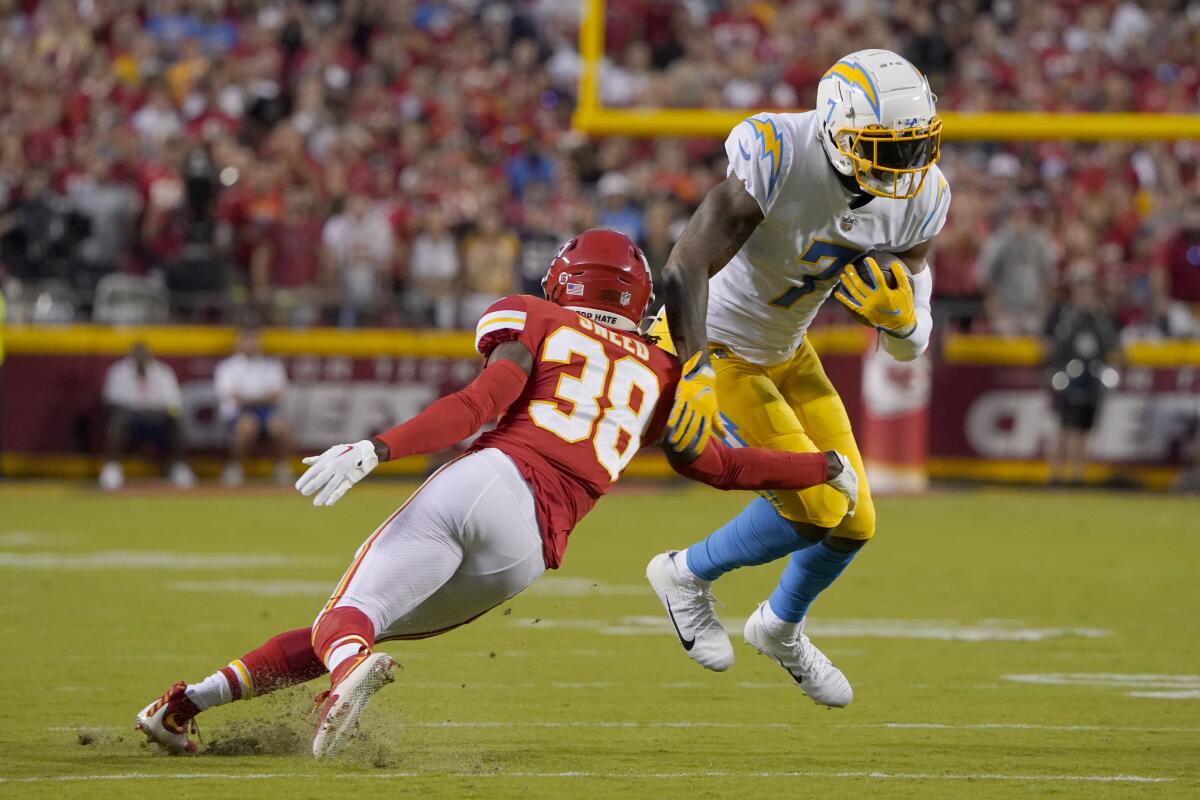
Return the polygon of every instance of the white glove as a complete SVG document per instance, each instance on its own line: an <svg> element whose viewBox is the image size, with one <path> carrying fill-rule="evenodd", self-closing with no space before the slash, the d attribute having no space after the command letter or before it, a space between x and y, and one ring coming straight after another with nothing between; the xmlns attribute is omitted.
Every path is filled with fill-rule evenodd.
<svg viewBox="0 0 1200 800"><path fill-rule="evenodd" d="M846 516L850 517L854 515L858 492L858 476L848 458L839 452L830 451L842 465L842 469L837 475L825 482L848 499L848 510Z"/></svg>
<svg viewBox="0 0 1200 800"><path fill-rule="evenodd" d="M295 487L305 497L317 494L313 501L314 506L332 506L356 483L372 471L379 464L374 445L370 440L363 440L353 444L342 444L331 447L319 456L311 456L303 459L302 463L310 466L296 482Z"/></svg>

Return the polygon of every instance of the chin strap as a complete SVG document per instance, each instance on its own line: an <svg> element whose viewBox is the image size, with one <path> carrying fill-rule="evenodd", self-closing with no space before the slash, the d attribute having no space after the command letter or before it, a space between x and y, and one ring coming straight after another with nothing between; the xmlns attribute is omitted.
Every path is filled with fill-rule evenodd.
<svg viewBox="0 0 1200 800"><path fill-rule="evenodd" d="M931 299L933 280L931 270L926 262L922 271L910 276L913 284L914 308L916 323L915 328L907 337L901 338L885 333L881 338L883 348L898 361L910 361L915 359L927 349L932 329Z"/></svg>

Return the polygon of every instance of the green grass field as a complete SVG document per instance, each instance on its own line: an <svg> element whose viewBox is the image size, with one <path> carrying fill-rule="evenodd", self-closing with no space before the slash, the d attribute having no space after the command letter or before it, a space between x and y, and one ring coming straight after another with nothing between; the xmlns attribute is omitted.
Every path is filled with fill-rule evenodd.
<svg viewBox="0 0 1200 800"><path fill-rule="evenodd" d="M366 711L361 737L337 761L319 764L308 758L310 697L323 683L212 711L199 718L207 751L191 759L160 756L131 731L134 713L178 678L197 680L280 630L308 625L360 542L408 492L409 485L378 483L357 488L337 508L317 511L300 497L268 491L182 495L146 491L108 497L83 488L12 484L0 488L0 687L0 797L331 797L362 789L386 796L507 797L775 797L791 794L819 797L1200 797L1200 501L1146 495L979 490L882 501L880 535L813 610L810 633L853 681L857 699L844 711L820 709L789 685L782 670L735 641L739 661L728 674L709 674L685 658L642 574L654 552L685 544L734 514L750 496L695 489L630 489L605 500L575 533L564 569L476 623L432 641L386 645L405 669ZM733 631L774 584L780 565L733 573L718 584L722 618Z"/></svg>

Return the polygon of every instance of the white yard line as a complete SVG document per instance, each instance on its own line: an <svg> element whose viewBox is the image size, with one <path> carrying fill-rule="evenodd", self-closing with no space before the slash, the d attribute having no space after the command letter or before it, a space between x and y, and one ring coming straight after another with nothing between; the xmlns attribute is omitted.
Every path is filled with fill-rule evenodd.
<svg viewBox="0 0 1200 800"><path fill-rule="evenodd" d="M438 729L560 729L564 728L595 729L778 729L811 728L808 723L770 722L671 721L604 720L550 721L448 721L400 722L399 727ZM847 729L946 730L1004 730L1027 731L1040 730L1056 732L1085 733L1200 733L1200 727L1162 727L1042 724L1038 723L969 723L885 722L881 723L849 723L837 724L831 727ZM50 732L132 731L132 726L95 725L81 723L76 725L58 725L45 728Z"/></svg>
<svg viewBox="0 0 1200 800"><path fill-rule="evenodd" d="M313 559L299 559L280 553L254 553L236 554L190 553L168 551L112 550L89 552L0 552L0 568L14 568L24 570L141 570L153 569L190 571L206 569L219 570L277 567L313 563Z"/></svg>
<svg viewBox="0 0 1200 800"><path fill-rule="evenodd" d="M1043 730L1061 732L1136 732L1159 733L1200 733L1200 727L1154 727L1091 725L1063 725L1032 723L920 723L889 722L885 723L856 723L837 726L839 727L935 730Z"/></svg>
<svg viewBox="0 0 1200 800"><path fill-rule="evenodd" d="M582 771L556 772L523 771L491 772L366 772L333 774L328 776L339 779L352 778L392 779L401 778L458 778L475 780L486 778L539 779L588 778L611 780L672 780L696 778L768 778L822 778L879 781L897 780L908 781L991 781L1024 782L1164 783L1176 780L1170 777L1131 775L1074 775L1070 774L1024 775L981 773L893 773L872 771L715 771L643 772L604 772ZM310 779L327 776L311 772L269 773L128 773L83 775L37 776L22 778L0 778L0 784L57 783L103 781L175 780L269 780Z"/></svg>
<svg viewBox="0 0 1200 800"><path fill-rule="evenodd" d="M1048 639L1065 637L1102 638L1110 636L1112 631L1095 628L1053 627L1042 628L1030 627L1020 620L982 620L974 622L933 619L910 619L848 618L839 620L813 621L806 630L815 638L915 639L966 642L1038 642ZM541 630L569 629L590 631L605 635L622 636L650 636L673 633L668 618L656 615L632 615L614 619L570 617L566 618L539 618L519 617L509 621L512 626ZM741 636L744 618L726 617L724 624L730 636Z"/></svg>

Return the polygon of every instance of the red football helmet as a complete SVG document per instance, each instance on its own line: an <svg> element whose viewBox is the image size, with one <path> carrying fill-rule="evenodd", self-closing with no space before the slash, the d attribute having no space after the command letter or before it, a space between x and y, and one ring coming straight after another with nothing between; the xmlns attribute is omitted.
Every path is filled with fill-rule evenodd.
<svg viewBox="0 0 1200 800"><path fill-rule="evenodd" d="M584 312L590 318L607 325L628 330L636 330L653 298L652 278L646 257L629 237L615 230L598 228L588 230L567 241L556 253L541 283L546 299L561 306Z"/></svg>

